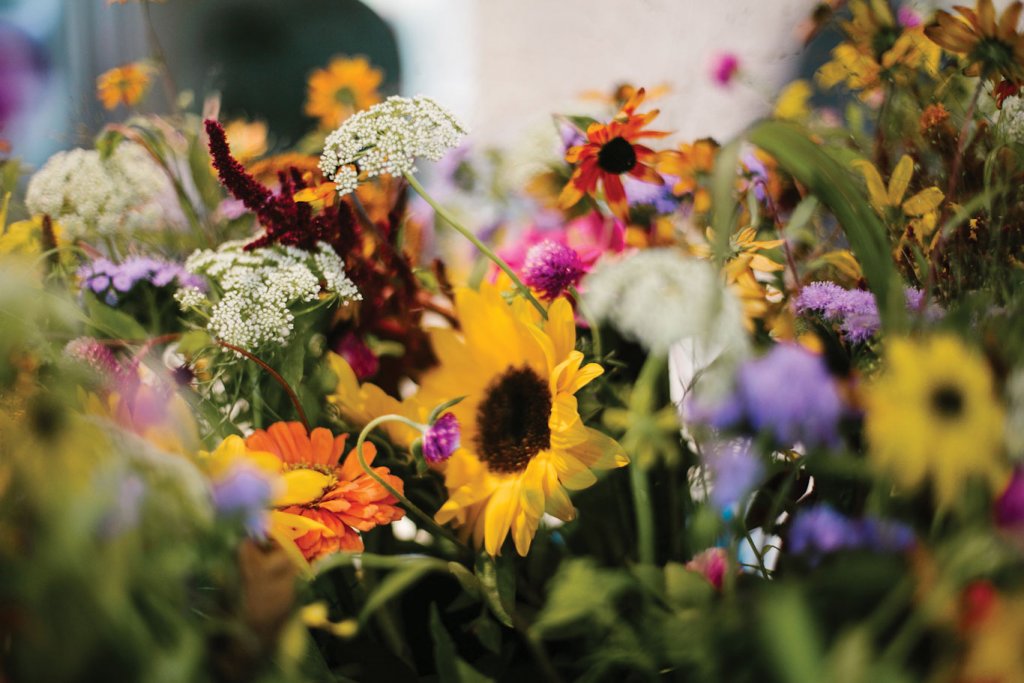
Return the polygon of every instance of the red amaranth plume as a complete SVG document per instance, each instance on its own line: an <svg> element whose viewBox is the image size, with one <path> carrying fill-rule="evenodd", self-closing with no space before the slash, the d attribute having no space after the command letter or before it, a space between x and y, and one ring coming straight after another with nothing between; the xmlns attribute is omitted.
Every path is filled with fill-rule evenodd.
<svg viewBox="0 0 1024 683"><path fill-rule="evenodd" d="M344 203L339 203L314 216L310 204L294 201L293 195L307 186L296 168L279 175L280 188L277 194L257 180L231 154L224 130L216 120L206 119L205 126L209 139L209 150L220 180L226 189L256 215L265 232L244 247L249 250L277 243L312 251L320 241L330 244L342 256L356 245L355 218L350 207Z"/></svg>

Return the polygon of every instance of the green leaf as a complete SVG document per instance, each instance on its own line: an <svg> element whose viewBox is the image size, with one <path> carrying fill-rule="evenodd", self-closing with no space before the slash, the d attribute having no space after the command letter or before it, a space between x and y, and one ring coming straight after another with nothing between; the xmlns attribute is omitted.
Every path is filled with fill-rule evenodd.
<svg viewBox="0 0 1024 683"><path fill-rule="evenodd" d="M424 576L437 568L436 562L411 562L406 567L393 571L384 578L367 600L359 615L359 624L365 624L375 611L391 600L401 595L404 591L417 582Z"/></svg>
<svg viewBox="0 0 1024 683"><path fill-rule="evenodd" d="M296 338L293 342L286 347L284 356L280 362L278 370L284 380L292 387L296 387L301 384L304 374L306 351L306 347L301 338Z"/></svg>
<svg viewBox="0 0 1024 683"><path fill-rule="evenodd" d="M458 581L465 592L472 597L476 599L480 599L482 588L481 583L476 576L462 565L456 562L449 562L448 566L451 573Z"/></svg>
<svg viewBox="0 0 1024 683"><path fill-rule="evenodd" d="M813 623L811 615L800 593L791 588L783 588L764 596L759 612L763 650L774 658L780 680L789 683L816 683L829 679L824 674L824 660L819 628Z"/></svg>
<svg viewBox="0 0 1024 683"><path fill-rule="evenodd" d="M204 349L211 347L214 343L209 333L205 330L192 330L182 335L179 339L177 345L178 352L186 356L197 354Z"/></svg>
<svg viewBox="0 0 1024 683"><path fill-rule="evenodd" d="M98 334L102 336L126 340L145 340L149 335L143 326L130 316L103 303L90 291L83 291L83 298L91 325Z"/></svg>
<svg viewBox="0 0 1024 683"><path fill-rule="evenodd" d="M686 569L684 565L670 561L664 566L665 591L667 602L679 610L706 606L714 596L714 588L708 580L696 572Z"/></svg>
<svg viewBox="0 0 1024 683"><path fill-rule="evenodd" d="M454 644L441 620L436 603L432 603L430 607L430 629L434 645L434 656L439 682L444 683L481 683L493 680L479 672L459 657Z"/></svg>
<svg viewBox="0 0 1024 683"><path fill-rule="evenodd" d="M905 325L906 317L902 283L890 257L890 247L885 229L871 207L851 171L842 165L822 147L813 142L804 128L788 122L769 120L754 124L748 131L748 139L775 158L781 168L811 190L830 210L842 226L854 254L860 263L868 284L876 299L884 328L901 330Z"/></svg>
<svg viewBox="0 0 1024 683"><path fill-rule="evenodd" d="M514 607L514 575L507 571L500 571L494 559L485 553L481 553L477 558L475 573L483 590L483 595L485 602L498 620L512 629L513 623L511 612Z"/></svg>
<svg viewBox="0 0 1024 683"><path fill-rule="evenodd" d="M793 239L799 235L810 222L819 204L818 199L813 195L809 195L800 201L791 214L790 219L785 228L786 237Z"/></svg>
<svg viewBox="0 0 1024 683"><path fill-rule="evenodd" d="M743 142L742 138L737 138L720 149L717 155L711 181L712 208L711 213L711 222L715 235L715 241L712 247L716 263L722 264L730 254L730 243L739 211L739 205L735 198L736 171L739 159L739 153Z"/></svg>

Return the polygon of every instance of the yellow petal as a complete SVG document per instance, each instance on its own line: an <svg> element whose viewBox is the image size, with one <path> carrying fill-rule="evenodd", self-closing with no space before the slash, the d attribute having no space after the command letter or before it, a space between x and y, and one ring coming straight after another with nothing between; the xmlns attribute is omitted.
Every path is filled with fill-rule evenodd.
<svg viewBox="0 0 1024 683"><path fill-rule="evenodd" d="M933 186L918 193L909 198L902 206L904 213L909 216L921 216L936 209L940 205L944 198L944 193L938 188Z"/></svg>
<svg viewBox="0 0 1024 683"><path fill-rule="evenodd" d="M913 173L913 160L907 155L903 155L894 169L890 178L888 190L888 206L896 206L900 204L907 189Z"/></svg>
<svg viewBox="0 0 1024 683"><path fill-rule="evenodd" d="M285 484L285 490L274 499L274 506L302 505L317 500L334 481L334 477L309 469L296 469L285 473L283 477Z"/></svg>
<svg viewBox="0 0 1024 683"><path fill-rule="evenodd" d="M575 348L576 338L574 313L571 306L565 298L559 298L554 301L548 310L548 319L545 325L544 330L551 339L554 347L554 357L558 363L570 354Z"/></svg>
<svg viewBox="0 0 1024 683"><path fill-rule="evenodd" d="M866 160L857 160L852 163L853 167L859 170L864 177L868 193L868 199L874 209L881 214L888 207L888 193L880 174L875 166Z"/></svg>
<svg viewBox="0 0 1024 683"><path fill-rule="evenodd" d="M499 485L487 502L484 514L484 543L486 551L493 556L498 554L504 541L507 536L516 512L516 503L515 499L518 487L518 480L510 480Z"/></svg>

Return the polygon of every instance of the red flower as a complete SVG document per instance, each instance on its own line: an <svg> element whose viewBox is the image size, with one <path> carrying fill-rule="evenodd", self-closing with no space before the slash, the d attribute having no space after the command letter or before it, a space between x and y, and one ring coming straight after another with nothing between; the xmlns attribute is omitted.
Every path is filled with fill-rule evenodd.
<svg viewBox="0 0 1024 683"><path fill-rule="evenodd" d="M583 198L584 194L596 195L599 182L603 187L604 198L614 214L625 221L628 217L628 205L626 195L620 176L627 173L637 179L657 185L664 184L664 180L653 168L656 158L656 152L635 142L643 138L660 138L669 134L665 132L642 130L660 113L656 109L641 115L634 113L645 97L645 91L642 87L625 103L619 113L607 125L595 122L587 128L587 143L569 148L564 159L572 164L578 164L569 182L562 191L559 201L562 208L570 208Z"/></svg>

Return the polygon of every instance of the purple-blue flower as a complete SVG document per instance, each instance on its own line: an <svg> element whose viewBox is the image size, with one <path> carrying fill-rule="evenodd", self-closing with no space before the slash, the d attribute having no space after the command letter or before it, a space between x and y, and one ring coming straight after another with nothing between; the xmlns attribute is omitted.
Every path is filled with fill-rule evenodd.
<svg viewBox="0 0 1024 683"><path fill-rule="evenodd" d="M902 552L912 547L916 540L911 528L898 522L868 517L859 520L846 517L827 504L822 503L801 511L795 517L789 530L788 549L795 554L807 555L815 560L824 555L838 551L864 549L885 552Z"/></svg>
<svg viewBox="0 0 1024 683"><path fill-rule="evenodd" d="M822 358L795 344L777 344L765 356L745 362L739 369L733 393L722 402L710 410L698 409L712 426L725 429L747 425L754 433L769 433L778 444L787 446L800 442L810 447L835 444L838 438L838 423L843 411L843 406L836 386Z"/></svg>
<svg viewBox="0 0 1024 683"><path fill-rule="evenodd" d="M212 494L214 506L221 515L241 518L248 532L255 536L266 535L267 512L272 496L272 483L265 474L252 464L240 462L234 465L225 476L214 484Z"/></svg>
<svg viewBox="0 0 1024 683"><path fill-rule="evenodd" d="M764 472L764 466L760 459L751 451L749 439L738 439L730 441L715 443L704 452L704 463L711 476L712 487L709 500L720 511L725 511L738 502L752 490L760 481Z"/></svg>
<svg viewBox="0 0 1024 683"><path fill-rule="evenodd" d="M827 321L837 323L847 340L854 343L863 343L875 335L880 327L880 318L876 302L872 293L865 290L847 290L831 282L814 282L805 286L795 301L795 309L798 314L817 314ZM920 290L908 287L905 292L907 310L915 311L921 308L925 294Z"/></svg>
<svg viewBox="0 0 1024 683"><path fill-rule="evenodd" d="M461 432L459 423L455 415L449 412L442 415L424 433L422 441L422 449L424 458L428 463L435 464L446 461L460 446Z"/></svg>
<svg viewBox="0 0 1024 683"><path fill-rule="evenodd" d="M127 293L140 283L147 283L158 288L188 286L204 288L205 284L202 279L186 271L180 264L146 256L132 256L119 263L115 263L105 258L98 258L79 269L78 274L83 288L88 290L101 297L111 306L115 306L119 303L121 295Z"/></svg>

